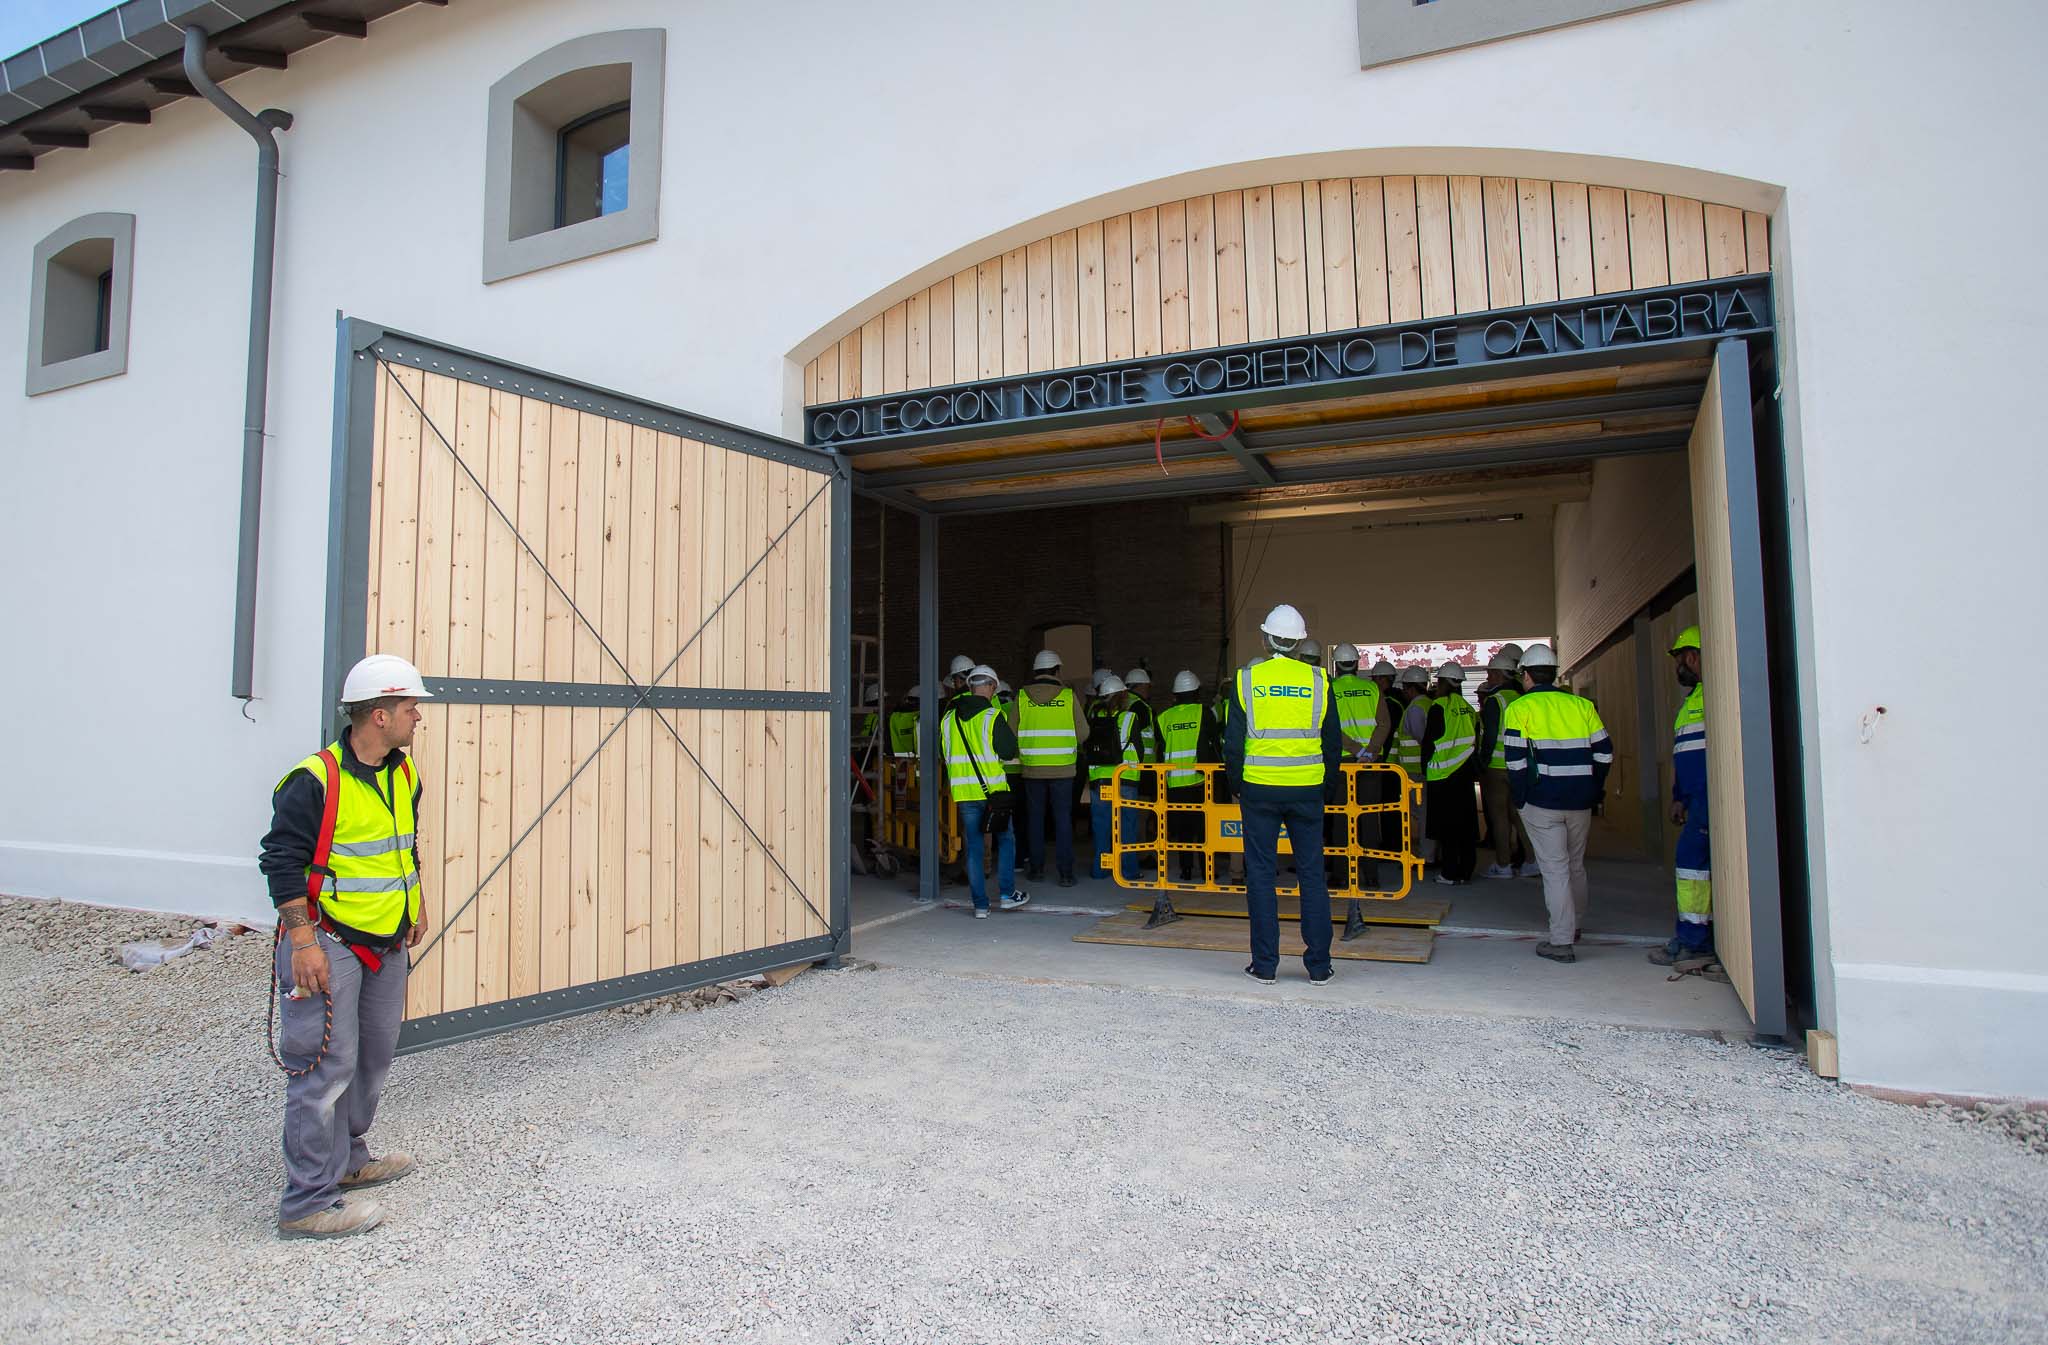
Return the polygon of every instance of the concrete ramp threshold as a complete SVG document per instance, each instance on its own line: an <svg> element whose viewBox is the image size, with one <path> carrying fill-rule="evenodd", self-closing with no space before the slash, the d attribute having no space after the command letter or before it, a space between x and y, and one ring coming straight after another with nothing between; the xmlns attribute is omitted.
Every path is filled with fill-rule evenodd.
<svg viewBox="0 0 2048 1345"><path fill-rule="evenodd" d="M973 978L1099 986L1207 997L1294 999L1394 1009L1421 1014L1521 1019L1544 1018L1746 1037L1754 1030L1729 986L1695 976L1679 977L1646 961L1646 950L1663 941L1669 917L1668 874L1654 864L1596 860L1590 867L1592 901L1576 964L1558 965L1532 955L1545 919L1537 880L1478 881L1443 898L1420 894L1407 899L1443 908L1439 924L1373 926L1348 949L1341 938L1334 943L1338 974L1328 987L1311 987L1299 962L1301 944L1291 922L1283 921L1280 981L1273 987L1257 986L1242 975L1249 948L1247 923L1227 916L1190 914L1150 936L1143 928L1152 893L1085 878L1072 889L1034 888L1031 906L976 922L964 884L945 885L937 902L920 902L911 879L854 878L852 893L854 954L878 964ZM1183 910L1220 909L1241 899L1211 895L1189 900Z"/></svg>

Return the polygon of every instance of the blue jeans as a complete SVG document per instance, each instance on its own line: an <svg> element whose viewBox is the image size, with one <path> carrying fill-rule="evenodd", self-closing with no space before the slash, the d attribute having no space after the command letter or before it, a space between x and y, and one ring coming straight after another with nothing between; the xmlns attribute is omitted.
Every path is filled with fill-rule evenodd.
<svg viewBox="0 0 2048 1345"><path fill-rule="evenodd" d="M1027 807L1026 827L1028 866L1035 874L1042 874L1044 864L1046 815L1049 807L1055 838L1055 854L1058 874L1063 878L1074 877L1073 826L1074 778L1052 779L1028 778L1023 781Z"/></svg>
<svg viewBox="0 0 2048 1345"><path fill-rule="evenodd" d="M1322 975L1331 967L1332 917L1322 855L1324 805L1320 788L1307 789L1246 785L1239 795L1243 819L1252 969L1268 976L1278 970L1279 932L1277 885L1277 844L1283 824L1292 849L1300 890L1300 930L1305 944L1304 965L1311 975Z"/></svg>
<svg viewBox="0 0 2048 1345"><path fill-rule="evenodd" d="M1111 816L1113 812L1120 814L1117 824L1121 843L1129 845L1139 838L1140 810L1128 807L1115 808L1103 799L1101 784L1091 784L1089 799L1094 853L1091 859L1090 873L1092 878L1105 879L1111 875L1101 861L1101 856L1109 851L1111 842ZM1139 858L1135 855L1125 855L1121 864L1124 880L1135 881L1139 876Z"/></svg>
<svg viewBox="0 0 2048 1345"><path fill-rule="evenodd" d="M983 801L962 801L957 804L963 841L966 870L974 908L985 911L990 905L983 872L985 835L982 830L982 821L988 805ZM1015 836L1013 828L1006 826L996 837L996 877L1000 895L1006 897L1014 892Z"/></svg>

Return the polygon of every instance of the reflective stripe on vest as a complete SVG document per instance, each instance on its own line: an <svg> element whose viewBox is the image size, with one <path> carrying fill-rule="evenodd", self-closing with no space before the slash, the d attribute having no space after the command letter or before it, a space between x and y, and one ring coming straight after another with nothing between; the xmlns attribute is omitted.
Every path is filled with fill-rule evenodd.
<svg viewBox="0 0 2048 1345"><path fill-rule="evenodd" d="M1368 744L1376 728L1381 692L1377 683L1355 674L1348 674L1332 679L1331 694L1344 736L1359 744Z"/></svg>
<svg viewBox="0 0 2048 1345"><path fill-rule="evenodd" d="M1612 764L1613 746L1592 702L1567 692L1524 695L1502 713L1502 737L1512 732L1523 740L1536 775L1547 777L1592 777L1595 763ZM1525 762L1509 761L1508 770L1524 769Z"/></svg>
<svg viewBox="0 0 2048 1345"><path fill-rule="evenodd" d="M1399 765L1411 780L1421 780L1423 773L1420 740L1406 731L1407 711L1416 702L1412 700L1397 707L1385 759Z"/></svg>
<svg viewBox="0 0 2048 1345"><path fill-rule="evenodd" d="M1505 734L1501 730L1504 726L1507 707L1521 694L1514 688L1503 687L1491 693L1491 698L1499 704L1499 716L1495 740L1491 756L1486 764L1491 769L1505 769Z"/></svg>
<svg viewBox="0 0 2048 1345"><path fill-rule="evenodd" d="M1246 783L1280 786L1320 786L1325 778L1320 732L1328 706L1328 683L1321 669L1289 658L1273 656L1237 673L1238 697L1245 710L1246 726L1243 778Z"/></svg>
<svg viewBox="0 0 2048 1345"><path fill-rule="evenodd" d="M1706 750L1706 733L1703 683L1693 686L1677 711L1674 723L1674 755L1686 752L1702 752Z"/></svg>
<svg viewBox="0 0 2048 1345"><path fill-rule="evenodd" d="M1079 745L1074 722L1075 693L1069 688L1062 688L1051 701L1041 705L1027 694L1018 700L1019 720L1017 731L1022 765L1028 767L1071 767L1077 762Z"/></svg>
<svg viewBox="0 0 2048 1345"><path fill-rule="evenodd" d="M1171 768L1179 763L1195 763L1198 759L1200 739L1205 719L1203 707L1198 702L1173 706L1159 714L1157 722L1162 742L1162 758ZM1202 772L1191 769L1168 769L1167 784L1169 788L1199 785L1202 779Z"/></svg>
<svg viewBox="0 0 2048 1345"><path fill-rule="evenodd" d="M983 801L991 793L1007 792L1008 787L1006 775L995 750L993 732L1000 709L991 705L963 725L956 714L949 710L941 721L941 741L944 747L944 762L953 799L957 802Z"/></svg>
<svg viewBox="0 0 2048 1345"><path fill-rule="evenodd" d="M1434 744L1425 777L1432 782L1449 778L1469 760L1476 749L1478 730L1478 720L1470 704L1458 693L1436 697L1433 703L1443 712L1444 731Z"/></svg>
<svg viewBox="0 0 2048 1345"><path fill-rule="evenodd" d="M408 764L378 771L374 785L346 768L336 772L337 802L333 839L318 899L321 915L367 935L390 936L399 930L402 918L416 924L420 914L420 876L413 860L416 829L413 795L417 783ZM300 761L278 786L303 769L322 784L324 798L327 774L318 752ZM326 749L338 764L345 758L339 740Z"/></svg>

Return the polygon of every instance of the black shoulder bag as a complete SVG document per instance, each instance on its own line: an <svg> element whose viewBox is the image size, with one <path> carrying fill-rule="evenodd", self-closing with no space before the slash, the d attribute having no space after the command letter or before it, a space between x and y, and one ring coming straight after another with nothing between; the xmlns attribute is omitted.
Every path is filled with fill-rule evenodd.
<svg viewBox="0 0 2048 1345"><path fill-rule="evenodd" d="M1013 793L1008 789L999 793L991 793L979 767L974 741L966 725L962 725L955 714L954 721L965 744L970 765L984 794L985 807L982 816L980 829L984 834L996 835L1011 828L1014 803Z"/></svg>

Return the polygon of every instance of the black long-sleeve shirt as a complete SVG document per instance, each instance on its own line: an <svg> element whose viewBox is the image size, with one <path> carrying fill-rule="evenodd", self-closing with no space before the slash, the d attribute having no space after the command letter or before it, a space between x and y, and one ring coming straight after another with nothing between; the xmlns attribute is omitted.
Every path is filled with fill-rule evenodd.
<svg viewBox="0 0 2048 1345"><path fill-rule="evenodd" d="M1341 723L1328 699L1320 729L1325 782L1320 786L1283 786L1248 784L1243 780L1247 716L1237 689L1237 679L1232 677L1229 695L1230 708L1224 726L1223 758L1227 783L1237 797L1258 801L1263 797L1277 803L1294 801L1312 791L1319 798L1334 799L1342 797L1341 767L1344 757Z"/></svg>
<svg viewBox="0 0 2048 1345"><path fill-rule="evenodd" d="M304 767L294 769L273 792L273 823L261 842L259 865L275 907L307 896L306 868L312 863L325 805L325 781ZM339 767L372 786L390 807L404 774L400 770L406 754L395 747L375 769L363 764L355 754L347 731L340 735ZM410 928L409 912L402 914L397 930L392 936L373 936L336 924L346 939L372 946L398 946ZM415 774L413 786L413 811L417 818L422 790ZM420 868L417 843L412 849L415 869Z"/></svg>

